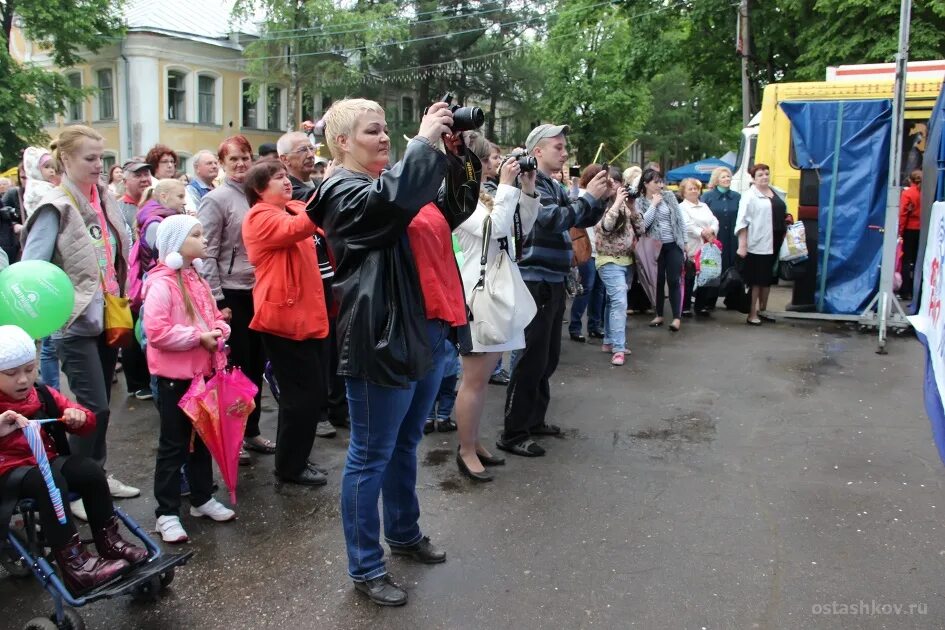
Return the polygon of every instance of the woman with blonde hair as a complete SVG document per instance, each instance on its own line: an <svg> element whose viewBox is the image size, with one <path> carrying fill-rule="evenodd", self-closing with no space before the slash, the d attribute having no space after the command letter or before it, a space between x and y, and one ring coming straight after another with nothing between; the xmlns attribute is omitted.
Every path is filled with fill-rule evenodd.
<svg viewBox="0 0 945 630"><path fill-rule="evenodd" d="M107 344L104 326L105 294L124 297L127 278L130 237L115 198L100 181L103 170L104 139L98 132L88 126L76 125L65 128L51 146L53 158L64 170L60 185L43 197L37 209L27 220L23 259L50 261L63 269L73 283L75 294L74 307L64 327L53 335L61 362L72 392L79 403L93 412L97 420L94 433L85 437L71 436L73 451L91 458L104 468L106 461L106 436L110 414L109 406L111 385L119 349ZM138 496L140 491L108 476L110 493L116 497ZM72 504L72 512L84 519L84 506Z"/></svg>
<svg viewBox="0 0 945 630"><path fill-rule="evenodd" d="M694 178L686 178L680 184L679 190L683 197L679 207L687 214L689 221L687 226L688 248L688 255L685 265L685 278L683 304L683 316L691 316L693 311L693 297L696 275L695 259L703 244L716 240L719 229L719 223L708 206L699 199L702 191L702 183ZM696 300L696 312L701 315L707 314L708 305L701 302L704 293L700 293Z"/></svg>
<svg viewBox="0 0 945 630"><path fill-rule="evenodd" d="M427 565L444 562L447 556L424 536L419 525L420 508L416 492L418 446L429 410L439 389L445 364L445 341L456 337L467 324L462 281L455 263L451 232L474 212L480 188L481 166L478 159L464 149L461 136L452 134L453 117L446 102L432 103L421 121L418 134L408 143L402 159L389 168L391 143L384 110L374 101L347 98L334 104L326 115L325 138L338 166L307 207L313 222L323 228L336 263L334 289L338 302L339 374L344 375L350 414L350 441L341 486L341 510L348 557L348 572L357 589L379 606L405 605L408 594L388 576L381 545L378 499L383 499L385 537L393 553Z"/></svg>
<svg viewBox="0 0 945 630"><path fill-rule="evenodd" d="M719 167L714 169L710 177L709 190L702 195L701 199L709 208L720 224L717 233L722 246L722 260L721 271L723 272L729 267L735 264L738 244L735 235L735 224L741 195L730 188L732 180L732 171L726 167Z"/></svg>
<svg viewBox="0 0 945 630"><path fill-rule="evenodd" d="M508 158L501 163L499 170L499 183L494 196L488 193L483 185L476 211L454 231L463 250L462 279L467 300L479 281L484 240L484 222L488 217L492 226L486 251L486 260L493 261L504 248L517 272L515 249L521 247L521 239L532 230L540 206L535 188L537 170L522 174L517 159ZM457 454L457 465L461 473L477 482L492 481L492 476L485 470L485 466L503 465L505 460L494 456L484 447L479 438L479 428L490 377L503 352L525 348L524 327L508 342L495 345L482 345L473 337L472 351L462 356L463 375L456 401L456 420L459 432L459 448ZM484 162L490 157L490 144L479 132L465 132L464 138L469 149Z"/></svg>

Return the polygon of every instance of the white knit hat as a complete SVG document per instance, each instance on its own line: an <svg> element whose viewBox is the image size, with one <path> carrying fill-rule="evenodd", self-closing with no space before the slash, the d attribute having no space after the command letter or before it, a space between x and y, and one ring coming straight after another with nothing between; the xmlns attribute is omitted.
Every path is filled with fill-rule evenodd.
<svg viewBox="0 0 945 630"><path fill-rule="evenodd" d="M16 368L36 360L36 345L34 340L20 327L13 325L1 325L0 330L0 370L8 370Z"/></svg>
<svg viewBox="0 0 945 630"><path fill-rule="evenodd" d="M183 267L183 259L179 251L185 240L193 228L199 224L199 219L189 215L175 215L166 218L160 223L157 231L156 242L159 259L172 269L179 269Z"/></svg>

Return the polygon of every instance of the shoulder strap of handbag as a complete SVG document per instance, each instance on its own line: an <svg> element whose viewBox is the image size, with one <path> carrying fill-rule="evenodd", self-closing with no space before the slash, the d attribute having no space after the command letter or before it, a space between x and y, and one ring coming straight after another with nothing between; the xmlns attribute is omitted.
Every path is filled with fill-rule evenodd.
<svg viewBox="0 0 945 630"><path fill-rule="evenodd" d="M514 252L510 252L508 242L508 237L503 237L497 240L501 249L507 252L513 260L517 263L521 260L522 256L524 235L522 225L520 214L518 205L513 215Z"/></svg>
<svg viewBox="0 0 945 630"><path fill-rule="evenodd" d="M488 245L491 239L492 225L491 216L486 216L483 222L483 242L481 250L480 265L480 275L475 288L478 289L484 287L485 279L487 268L487 263Z"/></svg>

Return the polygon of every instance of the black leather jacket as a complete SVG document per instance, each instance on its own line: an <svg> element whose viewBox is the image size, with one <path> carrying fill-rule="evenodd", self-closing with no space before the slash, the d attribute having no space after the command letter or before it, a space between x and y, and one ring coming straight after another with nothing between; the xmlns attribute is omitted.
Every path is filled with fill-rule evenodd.
<svg viewBox="0 0 945 630"><path fill-rule="evenodd" d="M423 377L430 370L432 354L427 337L425 308L416 266L407 236L407 227L423 206L435 200L453 230L471 215L477 206L481 165L469 151L464 159L447 156L419 140L409 142L402 160L375 180L364 174L339 169L323 183L308 206L309 217L324 230L336 264L333 293L340 308L337 323L340 375L365 379L374 384L390 387L403 387Z"/></svg>

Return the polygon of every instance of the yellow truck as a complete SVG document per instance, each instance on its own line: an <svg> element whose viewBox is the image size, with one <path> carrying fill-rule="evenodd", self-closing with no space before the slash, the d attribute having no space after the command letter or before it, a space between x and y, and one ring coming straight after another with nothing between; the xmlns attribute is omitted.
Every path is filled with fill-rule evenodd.
<svg viewBox="0 0 945 630"><path fill-rule="evenodd" d="M787 193L788 210L797 218L799 203L812 192L816 200L816 184L813 191L806 191L808 185L802 186L801 172L793 158L790 122L778 105L787 101L893 99L894 79L885 70L887 66L892 70L892 64L872 64L866 68L873 67L881 69L848 79L819 82L770 84L764 88L761 110L742 131L741 144L736 160L736 171L733 180L733 189L741 193L747 190L751 180L748 169L757 162L771 166L771 184ZM907 78L903 148L903 171L906 175L914 168L920 168L927 132L927 122L942 85L941 73L917 72L918 78ZM887 173L876 173L877 177L887 178ZM945 70L945 62L930 62L940 64Z"/></svg>

